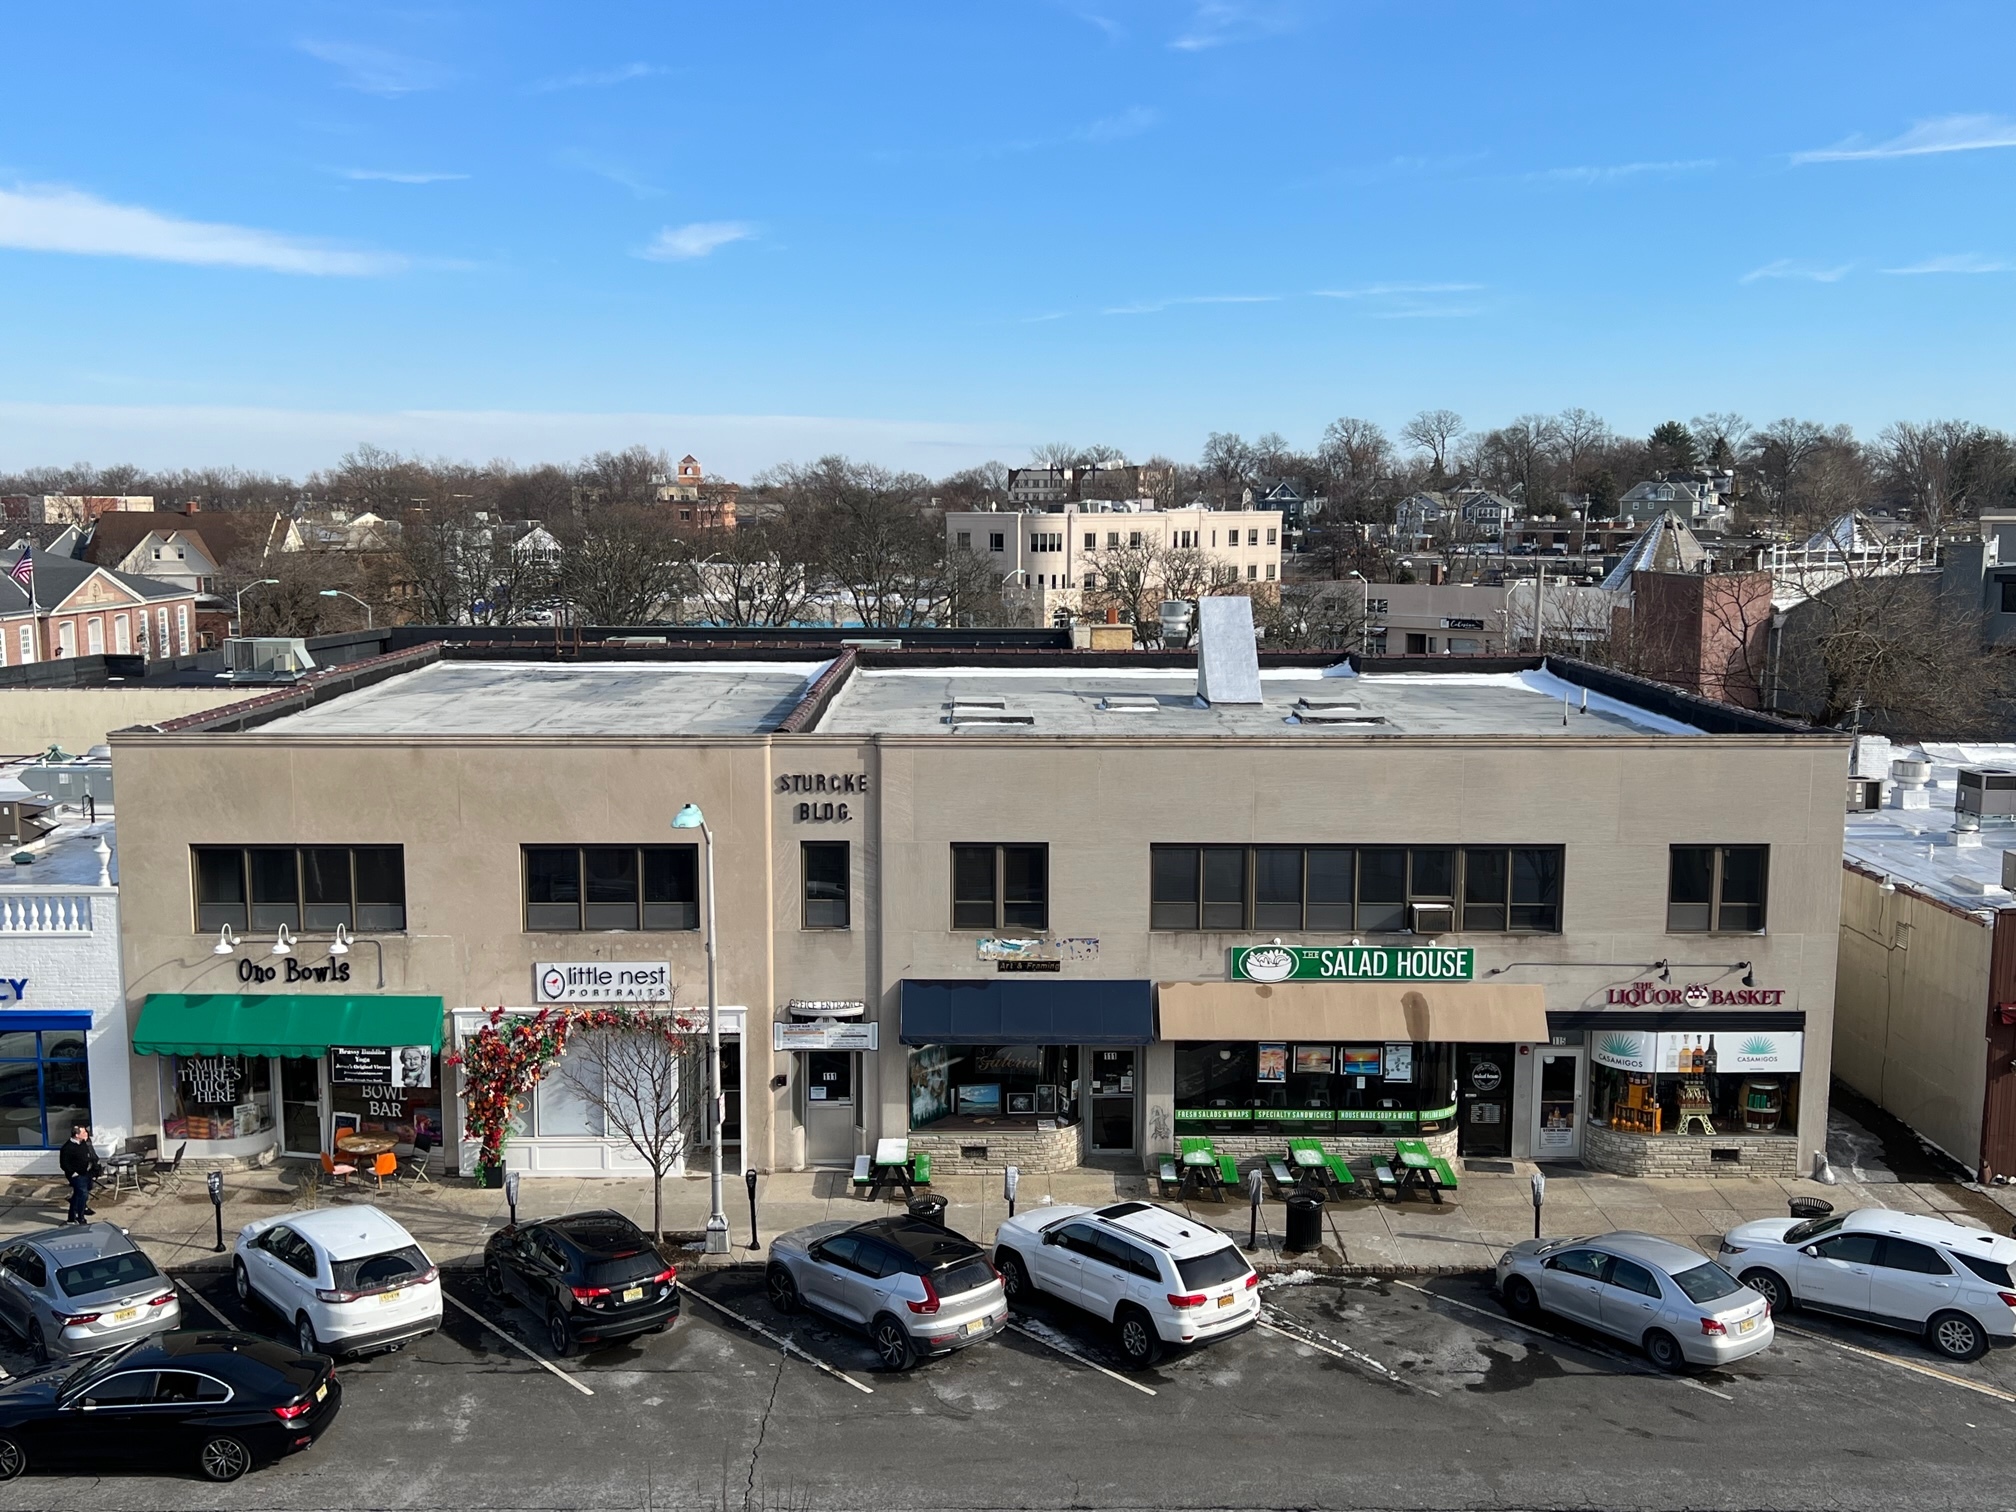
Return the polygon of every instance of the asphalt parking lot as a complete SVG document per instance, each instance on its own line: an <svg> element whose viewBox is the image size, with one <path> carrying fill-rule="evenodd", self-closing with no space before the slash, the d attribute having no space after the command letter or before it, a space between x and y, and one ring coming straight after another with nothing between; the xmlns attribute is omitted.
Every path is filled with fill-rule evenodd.
<svg viewBox="0 0 2016 1512"><path fill-rule="evenodd" d="M148 1476L28 1477L0 1489L0 1508L836 1508L1717 1507L2008 1506L2007 1446L2016 1423L2016 1350L1949 1367L1907 1337L1799 1318L1770 1351L1730 1371L1674 1378L1569 1325L1525 1329L1504 1316L1480 1276L1270 1284L1263 1326L1140 1374L1124 1371L1101 1325L1059 1304L1019 1312L1016 1331L897 1377L881 1372L866 1342L814 1318L775 1315L752 1268L702 1276L673 1332L563 1360L547 1360L531 1317L485 1296L474 1272L450 1272L445 1328L401 1352L345 1365L345 1412L316 1448L228 1487ZM275 1328L236 1300L225 1271L183 1272L188 1325Z"/></svg>

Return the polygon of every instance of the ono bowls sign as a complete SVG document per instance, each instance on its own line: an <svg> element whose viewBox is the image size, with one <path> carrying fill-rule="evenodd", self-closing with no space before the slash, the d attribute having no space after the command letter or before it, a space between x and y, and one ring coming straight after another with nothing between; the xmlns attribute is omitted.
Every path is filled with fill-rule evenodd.
<svg viewBox="0 0 2016 1512"><path fill-rule="evenodd" d="M1295 981L1468 982L1474 976L1474 951L1469 948L1429 946L1316 948L1271 946L1233 948L1230 953L1230 979L1241 981L1270 982Z"/></svg>

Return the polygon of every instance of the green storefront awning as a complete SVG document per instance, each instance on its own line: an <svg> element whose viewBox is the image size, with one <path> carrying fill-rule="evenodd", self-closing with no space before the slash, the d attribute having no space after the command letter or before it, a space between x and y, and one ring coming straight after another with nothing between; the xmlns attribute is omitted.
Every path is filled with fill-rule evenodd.
<svg viewBox="0 0 2016 1512"><path fill-rule="evenodd" d="M443 1000L437 996L285 994L154 994L146 996L134 1034L133 1049L142 1054L322 1057L333 1046L385 1046L426 1045L437 1054L442 1046Z"/></svg>

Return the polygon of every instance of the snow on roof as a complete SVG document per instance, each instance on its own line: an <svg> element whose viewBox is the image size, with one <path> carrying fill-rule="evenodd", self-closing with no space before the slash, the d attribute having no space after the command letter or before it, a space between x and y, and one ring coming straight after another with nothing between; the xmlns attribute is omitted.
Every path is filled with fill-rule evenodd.
<svg viewBox="0 0 2016 1512"><path fill-rule="evenodd" d="M1885 807L1874 812L1848 814L1844 837L1844 859L1891 878L1896 884L1966 910L2016 906L2016 897L2002 887L2003 853L2016 848L2016 825L1989 822L1972 831L1954 830L1957 772L1962 766L2016 768L2016 743L1970 745L1927 743L1921 749L1932 765L1928 808L1892 808L1896 787L1886 782ZM1895 754L1902 757L1912 753L1901 745Z"/></svg>
<svg viewBox="0 0 2016 1512"><path fill-rule="evenodd" d="M1626 592L1630 590L1632 573L1638 571L1696 572L1708 561L1708 553L1690 527L1670 510L1656 516L1627 550L1600 585L1605 591Z"/></svg>

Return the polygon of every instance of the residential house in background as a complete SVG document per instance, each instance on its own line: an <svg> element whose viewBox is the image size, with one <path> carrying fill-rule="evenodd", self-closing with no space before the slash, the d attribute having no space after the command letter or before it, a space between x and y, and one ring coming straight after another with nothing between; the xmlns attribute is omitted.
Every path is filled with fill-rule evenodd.
<svg viewBox="0 0 2016 1512"><path fill-rule="evenodd" d="M153 496L17 495L0 496L0 520L9 523L87 525L103 514L122 512L150 512L156 507Z"/></svg>
<svg viewBox="0 0 2016 1512"><path fill-rule="evenodd" d="M32 572L22 570L19 550L0 556L0 666L12 666L76 656L139 655L153 661L195 655L197 594L188 587L109 569L66 556L31 549L27 556Z"/></svg>
<svg viewBox="0 0 2016 1512"><path fill-rule="evenodd" d="M233 561L248 565L263 561L282 539L299 535L298 523L271 514L198 511L185 513L161 510L145 513L109 513L97 517L75 553L80 559L112 570L182 587L197 597L197 649L213 649L232 633L235 605L229 581Z"/></svg>
<svg viewBox="0 0 2016 1512"><path fill-rule="evenodd" d="M1618 501L1620 512L1640 518L1656 512L1673 512L1693 526L1718 530L1727 526L1734 483L1733 472L1670 471L1632 486Z"/></svg>

